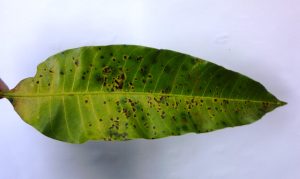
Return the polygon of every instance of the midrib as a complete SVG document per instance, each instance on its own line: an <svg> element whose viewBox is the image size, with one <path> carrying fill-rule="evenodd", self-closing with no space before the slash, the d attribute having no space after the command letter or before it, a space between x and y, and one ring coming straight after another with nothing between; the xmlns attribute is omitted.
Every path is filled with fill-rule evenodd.
<svg viewBox="0 0 300 179"><path fill-rule="evenodd" d="M274 101L254 100L250 99L234 98L217 97L211 96L195 96L189 95L175 94L157 93L137 92L70 92L50 93L34 93L36 94L28 93L15 93L9 92L7 93L3 93L3 97L10 98L24 98L41 97L62 96L69 96L90 95L104 95L111 96L115 95L122 96L166 96L171 97L188 98L192 98L208 100L215 100L213 99L222 100L220 101L225 100L239 102L243 102L262 103L268 103L272 104L283 105L284 103L285 102L278 101Z"/></svg>

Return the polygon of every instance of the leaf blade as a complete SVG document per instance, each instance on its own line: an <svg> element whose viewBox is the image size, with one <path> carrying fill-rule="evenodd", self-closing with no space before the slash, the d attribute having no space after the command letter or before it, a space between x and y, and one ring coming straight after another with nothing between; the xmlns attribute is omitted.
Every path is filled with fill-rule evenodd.
<svg viewBox="0 0 300 179"><path fill-rule="evenodd" d="M24 120L47 136L60 140L75 143L80 143L90 140L124 140L140 138L158 138L173 135L180 135L191 132L200 133L228 127L238 126L251 123L259 119L266 113L284 104L266 90L262 85L247 77L214 64L188 55L168 50L161 50L139 46L132 46L112 45L114 46L86 47L68 50L54 55L38 66L38 71L35 77L27 79L19 83L15 89L5 94L12 101L15 109Z"/></svg>

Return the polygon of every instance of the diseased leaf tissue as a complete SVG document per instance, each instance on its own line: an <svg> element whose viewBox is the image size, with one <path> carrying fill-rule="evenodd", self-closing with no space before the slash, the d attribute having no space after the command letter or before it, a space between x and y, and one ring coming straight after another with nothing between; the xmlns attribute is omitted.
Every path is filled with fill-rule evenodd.
<svg viewBox="0 0 300 179"><path fill-rule="evenodd" d="M248 124L260 119L264 114L284 104L271 94L259 83L245 76L204 60L180 53L168 50L160 50L148 47L129 45L112 45L110 46L99 46L85 47L67 50L50 57L44 62L39 65L36 76L22 80L14 89L7 91L2 90L0 96L9 99L17 112L23 120L34 127L42 133L54 139L74 143L82 143L88 140L127 140L141 138L152 139L175 135L180 135L191 132L202 133L224 128Z"/></svg>

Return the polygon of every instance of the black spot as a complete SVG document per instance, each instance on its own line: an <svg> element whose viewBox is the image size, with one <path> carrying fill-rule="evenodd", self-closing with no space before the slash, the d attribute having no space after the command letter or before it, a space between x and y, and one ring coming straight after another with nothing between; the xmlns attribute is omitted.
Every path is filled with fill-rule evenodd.
<svg viewBox="0 0 300 179"><path fill-rule="evenodd" d="M39 84L39 81L36 81L36 84Z"/></svg>
<svg viewBox="0 0 300 179"><path fill-rule="evenodd" d="M74 63L77 67L79 65L79 61L77 60L76 59Z"/></svg>
<svg viewBox="0 0 300 179"><path fill-rule="evenodd" d="M60 75L64 75L64 72L62 71L60 71Z"/></svg>
<svg viewBox="0 0 300 179"><path fill-rule="evenodd" d="M88 103L88 100L85 100L85 103Z"/></svg>

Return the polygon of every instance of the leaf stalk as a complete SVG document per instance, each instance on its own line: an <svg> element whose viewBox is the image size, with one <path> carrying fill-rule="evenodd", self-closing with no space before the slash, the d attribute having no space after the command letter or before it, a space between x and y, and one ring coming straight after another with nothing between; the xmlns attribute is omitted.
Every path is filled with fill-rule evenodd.
<svg viewBox="0 0 300 179"><path fill-rule="evenodd" d="M0 99L3 98L3 97L5 93L5 92L9 91L9 89L5 82L0 78Z"/></svg>

